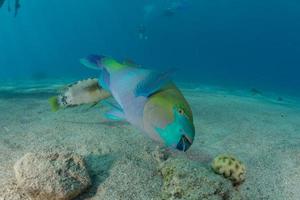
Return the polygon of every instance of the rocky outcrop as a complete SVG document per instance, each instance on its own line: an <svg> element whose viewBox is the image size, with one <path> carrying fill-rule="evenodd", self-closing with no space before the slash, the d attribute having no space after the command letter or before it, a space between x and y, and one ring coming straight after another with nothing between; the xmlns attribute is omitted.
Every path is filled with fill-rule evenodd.
<svg viewBox="0 0 300 200"><path fill-rule="evenodd" d="M34 200L61 200L82 199L131 200L150 199L157 200L247 200L237 189L232 186L231 181L215 174L209 165L196 161L191 160L184 154L177 154L173 156L172 153L164 149L158 148L159 149L143 151L136 155L130 153L110 154L104 155L90 154L85 159L88 165L88 170L93 180L93 186L86 192L82 195L78 195L91 185L91 181L83 160L80 156L68 153L27 154L15 164L16 183L12 182L5 190L0 189L0 193L4 191L4 199L0 194L0 200L25 200L29 199Z"/></svg>
<svg viewBox="0 0 300 200"><path fill-rule="evenodd" d="M214 175L210 169L205 166L201 165L201 163L181 158L170 158L161 165L160 171L163 178L163 184L161 196L162 199L167 200L175 199L182 200L200 200L198 199L207 200L240 200L244 199L232 186L230 182L218 176Z"/></svg>
<svg viewBox="0 0 300 200"><path fill-rule="evenodd" d="M14 168L18 187L27 195L34 200L70 200L77 196L91 185L91 181L89 175L82 157L71 153L66 153L62 154L58 153L51 153L43 154L29 153L16 162Z"/></svg>
<svg viewBox="0 0 300 200"><path fill-rule="evenodd" d="M19 188L18 187L14 180L8 180L6 183L0 186L0 200L30 200L30 198Z"/></svg>

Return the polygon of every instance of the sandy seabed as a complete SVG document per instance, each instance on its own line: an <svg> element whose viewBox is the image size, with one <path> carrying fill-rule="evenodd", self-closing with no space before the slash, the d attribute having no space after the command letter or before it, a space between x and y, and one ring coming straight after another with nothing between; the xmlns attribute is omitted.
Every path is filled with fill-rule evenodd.
<svg viewBox="0 0 300 200"><path fill-rule="evenodd" d="M300 200L300 102L283 96L279 102L276 96L260 95L251 95L249 91L238 91L205 87L188 87L182 86L182 91L192 107L196 130L196 137L193 145L186 155L190 159L194 159L208 165L215 156L225 153L232 154L244 162L247 168L246 180L238 189L247 199L256 200ZM58 151L71 151L86 157L94 184L90 190L78 199L103 199L103 191L110 180L110 168L121 163L134 158L139 168L143 169L143 161L145 149L154 149L157 145L129 124L121 122L108 122L101 115L109 109L100 104L92 108L85 106L62 110L55 113L51 112L48 103L48 98L55 94L57 88L61 87L65 81L28 82L1 82L0 91L0 187L3 187L14 178L13 164L27 152L37 152L53 150ZM115 179L128 179L127 184L135 184L135 188L140 188L139 193L144 193L143 199L147 199L150 193L158 192L160 185L156 185L144 191L143 179L147 179L147 171L140 170L142 176L131 176L128 170L123 173L120 167L120 174L114 174ZM120 192L129 193L135 191L122 191L117 184L113 186ZM152 175L153 182L157 183L156 175ZM151 167L151 163L144 167ZM119 157L124 158L118 162Z"/></svg>

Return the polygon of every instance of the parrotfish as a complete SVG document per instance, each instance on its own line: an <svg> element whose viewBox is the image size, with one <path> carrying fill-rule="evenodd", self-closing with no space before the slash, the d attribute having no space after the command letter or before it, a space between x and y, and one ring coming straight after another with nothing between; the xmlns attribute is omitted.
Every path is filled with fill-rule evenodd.
<svg viewBox="0 0 300 200"><path fill-rule="evenodd" d="M98 79L92 78L84 80L77 81L76 83L75 83L68 85L64 90L60 92L60 94L49 99L49 102L51 106L52 111L56 111L62 108L72 107L81 105L86 104L96 104L102 100L107 98L111 96L109 92L104 90L98 83Z"/></svg>
<svg viewBox="0 0 300 200"><path fill-rule="evenodd" d="M112 106L112 110L105 114L107 118L113 120L125 120L139 129L151 138L167 146L182 151L187 151L193 142L195 134L192 111L188 103L181 92L171 80L170 76L173 70L161 73L139 67L131 66L106 56L91 55L80 60L82 64L90 68L98 69L100 72L99 81L99 85L111 93L117 104Z"/></svg>

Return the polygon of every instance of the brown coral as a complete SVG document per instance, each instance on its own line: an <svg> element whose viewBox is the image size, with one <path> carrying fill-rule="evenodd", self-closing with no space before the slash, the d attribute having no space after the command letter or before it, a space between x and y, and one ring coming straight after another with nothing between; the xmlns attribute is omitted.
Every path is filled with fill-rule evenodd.
<svg viewBox="0 0 300 200"><path fill-rule="evenodd" d="M246 170L245 165L240 161L230 155L219 155L213 160L212 165L212 169L213 169L215 173L222 175L232 181L234 185L237 185L241 183L245 180L245 176Z"/></svg>

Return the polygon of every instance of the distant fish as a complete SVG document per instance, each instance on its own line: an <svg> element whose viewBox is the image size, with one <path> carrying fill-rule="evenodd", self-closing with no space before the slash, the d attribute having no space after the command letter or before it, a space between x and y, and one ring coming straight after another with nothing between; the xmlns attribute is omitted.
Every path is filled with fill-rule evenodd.
<svg viewBox="0 0 300 200"><path fill-rule="evenodd" d="M112 95L108 92L102 89L98 84L98 79L88 79L86 80L82 80L70 85L63 91L57 96L55 96L49 99L49 102L51 106L52 111L56 111L62 108L77 106L84 104L96 104L102 100L107 98L111 96Z"/></svg>
<svg viewBox="0 0 300 200"><path fill-rule="evenodd" d="M251 91L252 96L261 95L262 95L262 92L259 90L255 88L251 88L250 93Z"/></svg>
<svg viewBox="0 0 300 200"><path fill-rule="evenodd" d="M174 15L175 15L175 10L171 9L172 8L168 8L164 10L163 15L163 16L170 17Z"/></svg>
<svg viewBox="0 0 300 200"><path fill-rule="evenodd" d="M186 10L189 6L189 1L187 0L171 0L166 3L166 4L161 1L160 1L155 4L148 4L143 7L144 19L144 21L148 21L157 17L170 17L181 11Z"/></svg>
<svg viewBox="0 0 300 200"><path fill-rule="evenodd" d="M164 9L163 15L169 17L175 15L176 13L185 9L188 7L188 4L187 0L178 0L176 1L172 1L165 10Z"/></svg>
<svg viewBox="0 0 300 200"><path fill-rule="evenodd" d="M43 80L47 79L48 76L47 73L46 73L42 71L33 71L31 75L31 78L34 80Z"/></svg>

